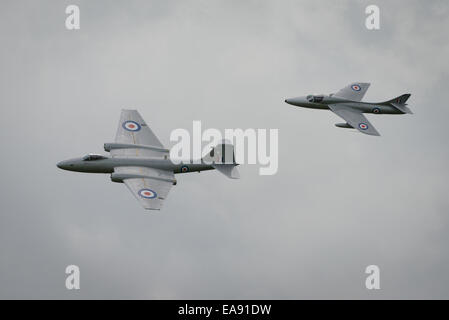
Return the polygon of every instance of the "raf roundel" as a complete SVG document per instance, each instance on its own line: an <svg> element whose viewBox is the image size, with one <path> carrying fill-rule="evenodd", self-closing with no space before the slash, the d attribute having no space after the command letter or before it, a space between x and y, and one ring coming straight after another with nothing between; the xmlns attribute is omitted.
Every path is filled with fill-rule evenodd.
<svg viewBox="0 0 449 320"><path fill-rule="evenodd" d="M134 121L127 121L123 123L122 126L125 130L134 132L135 131L139 131L141 128L140 124Z"/></svg>
<svg viewBox="0 0 449 320"><path fill-rule="evenodd" d="M189 171L189 170L188 166L182 166L181 168L181 172L183 172L184 173Z"/></svg>
<svg viewBox="0 0 449 320"><path fill-rule="evenodd" d="M359 126L360 129L363 130L367 130L368 129L368 125L364 123L360 123Z"/></svg>
<svg viewBox="0 0 449 320"><path fill-rule="evenodd" d="M361 89L362 88L358 85L356 84L352 84L354 85L351 85L351 89L355 91L360 91Z"/></svg>
<svg viewBox="0 0 449 320"><path fill-rule="evenodd" d="M376 108L373 108L372 112L375 114L379 114L380 112L380 108L374 107Z"/></svg>
<svg viewBox="0 0 449 320"><path fill-rule="evenodd" d="M140 189L138 193L140 197L147 199L153 199L157 197L157 193L154 191L150 189Z"/></svg>

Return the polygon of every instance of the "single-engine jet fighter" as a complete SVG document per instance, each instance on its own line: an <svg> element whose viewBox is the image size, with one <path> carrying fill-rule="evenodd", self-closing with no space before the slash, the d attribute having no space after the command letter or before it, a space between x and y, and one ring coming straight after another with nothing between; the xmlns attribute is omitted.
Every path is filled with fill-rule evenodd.
<svg viewBox="0 0 449 320"><path fill-rule="evenodd" d="M81 158L76 158L60 162L56 165L61 169L80 172L95 173L109 173L113 182L124 183L146 210L160 210L162 203L166 198L172 186L176 184L175 174L216 169L230 178L236 179L240 177L236 166L233 146L224 141L215 147L199 161L191 161L179 163L172 162L169 158L169 150L164 147L136 110L122 110L117 132L114 143L104 143L104 150L110 153L109 157L96 154L89 154Z"/></svg>
<svg viewBox="0 0 449 320"><path fill-rule="evenodd" d="M337 123L336 126L342 128L354 128L365 134L377 136L380 135L363 114L365 113L380 114L412 114L411 110L407 107L406 101L412 95L408 94L404 94L396 98L383 102L378 103L362 102L362 99L369 87L371 83L363 83L359 82L350 84L336 93L328 95L310 95L303 97L298 97L284 100L287 103L296 106L307 108L330 110L345 120L347 123Z"/></svg>

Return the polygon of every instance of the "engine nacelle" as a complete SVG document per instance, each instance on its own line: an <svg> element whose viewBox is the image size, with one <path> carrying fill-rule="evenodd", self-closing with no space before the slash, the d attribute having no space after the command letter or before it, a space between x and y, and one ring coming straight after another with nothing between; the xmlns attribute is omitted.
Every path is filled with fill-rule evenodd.
<svg viewBox="0 0 449 320"><path fill-rule="evenodd" d="M112 173L110 177L112 182L121 183L123 183L124 178L123 175L115 173Z"/></svg>
<svg viewBox="0 0 449 320"><path fill-rule="evenodd" d="M174 185L178 184L176 179L160 177L158 176L150 176L137 174L119 173L114 173L116 172L112 173L110 177L112 182L121 183L122 183L127 179L144 179L146 178L156 180L170 182Z"/></svg>
<svg viewBox="0 0 449 320"><path fill-rule="evenodd" d="M347 123L336 123L335 126L341 128L346 128L353 129L353 127Z"/></svg>
<svg viewBox="0 0 449 320"><path fill-rule="evenodd" d="M114 143L105 143L104 145L104 149L106 152L110 152L111 150L118 149L145 149L164 153L168 153L171 152L167 149L154 146L144 145L134 144Z"/></svg>

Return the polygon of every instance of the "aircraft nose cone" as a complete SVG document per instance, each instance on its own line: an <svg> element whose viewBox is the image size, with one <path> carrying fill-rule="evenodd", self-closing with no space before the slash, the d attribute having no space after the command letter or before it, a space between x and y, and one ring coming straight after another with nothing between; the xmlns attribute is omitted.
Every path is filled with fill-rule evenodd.
<svg viewBox="0 0 449 320"><path fill-rule="evenodd" d="M68 166L67 162L66 161L62 161L57 163L57 167L64 170L67 170Z"/></svg>

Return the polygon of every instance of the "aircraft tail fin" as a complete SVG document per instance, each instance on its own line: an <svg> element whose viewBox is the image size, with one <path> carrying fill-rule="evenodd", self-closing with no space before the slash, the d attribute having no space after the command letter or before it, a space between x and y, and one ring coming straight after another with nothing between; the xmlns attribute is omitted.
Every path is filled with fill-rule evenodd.
<svg viewBox="0 0 449 320"><path fill-rule="evenodd" d="M391 105L396 108L400 111L404 113L410 114L414 113L405 105L407 105L406 102L409 98L412 95L410 94L404 94L400 96L384 102L381 104L387 105Z"/></svg>
<svg viewBox="0 0 449 320"><path fill-rule="evenodd" d="M226 140L224 140L216 146L207 154L203 158L203 162L211 164L213 167L223 174L232 179L239 179L240 175L237 167L238 165L235 161L234 150L234 146Z"/></svg>
<svg viewBox="0 0 449 320"><path fill-rule="evenodd" d="M384 103L390 103L401 104L405 104L407 100L408 100L411 95L412 94L404 94L400 96L387 101Z"/></svg>

